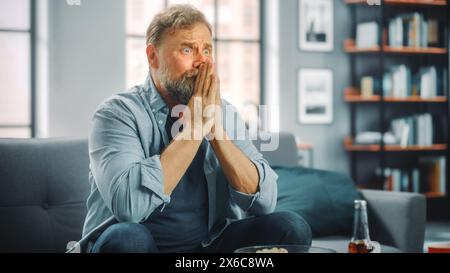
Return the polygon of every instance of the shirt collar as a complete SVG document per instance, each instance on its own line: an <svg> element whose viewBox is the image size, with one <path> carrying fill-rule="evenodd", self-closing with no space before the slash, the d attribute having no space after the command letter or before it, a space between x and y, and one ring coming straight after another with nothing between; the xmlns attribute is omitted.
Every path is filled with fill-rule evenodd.
<svg viewBox="0 0 450 273"><path fill-rule="evenodd" d="M145 80L144 89L145 92L148 92L149 96L149 102L151 107L153 111L157 112L162 111L167 114L169 111L169 109L167 105L156 88L150 74L149 74Z"/></svg>

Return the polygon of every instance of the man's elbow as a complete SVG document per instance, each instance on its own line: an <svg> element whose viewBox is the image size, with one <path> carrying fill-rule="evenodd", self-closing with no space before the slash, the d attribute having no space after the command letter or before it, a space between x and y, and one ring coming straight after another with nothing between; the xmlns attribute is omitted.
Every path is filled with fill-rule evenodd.
<svg viewBox="0 0 450 273"><path fill-rule="evenodd" d="M257 205L259 213L265 215L265 214L269 214L274 212L276 208L278 194L277 183L277 177L273 177L270 181L266 179L265 183L267 183L261 193L260 198L258 203L257 201Z"/></svg>
<svg viewBox="0 0 450 273"><path fill-rule="evenodd" d="M140 215L137 215L135 214L122 211L119 211L121 210L113 212L113 213L115 217L119 222L136 223L140 223L142 218Z"/></svg>
<svg viewBox="0 0 450 273"><path fill-rule="evenodd" d="M131 208L118 205L120 206L116 206L115 205L116 209L112 209L112 212L115 217L119 222L138 223L142 222L145 217L146 216L141 213L135 212Z"/></svg>
<svg viewBox="0 0 450 273"><path fill-rule="evenodd" d="M275 212L276 202L273 202L269 204L267 203L254 203L252 207L250 209L251 215L260 216L269 214Z"/></svg>
<svg viewBox="0 0 450 273"><path fill-rule="evenodd" d="M111 206L111 210L116 219L120 222L137 223L144 221L147 216L147 211L143 210L141 204L136 203L138 200L131 200L126 197L124 199L124 195L119 189L113 197L111 201L112 202Z"/></svg>
<svg viewBox="0 0 450 273"><path fill-rule="evenodd" d="M265 215L265 214L269 214L274 212L276 207L277 199L276 201L276 197L272 196L271 201L266 203L262 205L260 209L261 213Z"/></svg>

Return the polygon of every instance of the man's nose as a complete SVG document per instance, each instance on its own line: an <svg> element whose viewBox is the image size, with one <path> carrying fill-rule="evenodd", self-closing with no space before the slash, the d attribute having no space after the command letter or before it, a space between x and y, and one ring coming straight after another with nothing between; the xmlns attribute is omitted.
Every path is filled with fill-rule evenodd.
<svg viewBox="0 0 450 273"><path fill-rule="evenodd" d="M207 62L208 60L208 56L205 55L201 53L197 53L199 54L196 54L196 57L194 61L194 67L198 67L202 64Z"/></svg>

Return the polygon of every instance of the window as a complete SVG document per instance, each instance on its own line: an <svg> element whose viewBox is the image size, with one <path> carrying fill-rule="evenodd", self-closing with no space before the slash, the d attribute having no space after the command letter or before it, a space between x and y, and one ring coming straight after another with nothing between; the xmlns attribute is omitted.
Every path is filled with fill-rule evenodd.
<svg viewBox="0 0 450 273"><path fill-rule="evenodd" d="M261 49L262 45L260 33L261 0L193 0L189 1L183 0L127 0L126 9L127 32L126 51L126 78L127 88L143 82L148 72L148 66L145 54L145 39L146 29L154 15L170 4L191 3L202 11L213 26L215 53L215 58L221 83L221 93L222 97L237 107L246 120L256 120L257 116L247 113L255 113L255 109L261 102Z"/></svg>
<svg viewBox="0 0 450 273"><path fill-rule="evenodd" d="M0 109L0 137L15 137L26 138L34 136L34 86L34 71L32 71L33 57L33 47L34 33L32 25L32 14L34 1L30 0L18 0L14 1L6 0L0 0Z"/></svg>

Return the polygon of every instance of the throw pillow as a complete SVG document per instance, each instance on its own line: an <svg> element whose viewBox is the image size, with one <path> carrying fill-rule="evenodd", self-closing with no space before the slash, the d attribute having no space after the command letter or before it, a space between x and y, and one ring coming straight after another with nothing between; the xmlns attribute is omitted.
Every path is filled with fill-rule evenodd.
<svg viewBox="0 0 450 273"><path fill-rule="evenodd" d="M347 175L335 172L299 167L273 167L274 171L278 174L278 197L276 211L294 211L304 218L309 223L314 237L323 236L340 235L351 236L353 226L354 200L362 198L361 194L357 191L351 178Z"/></svg>

